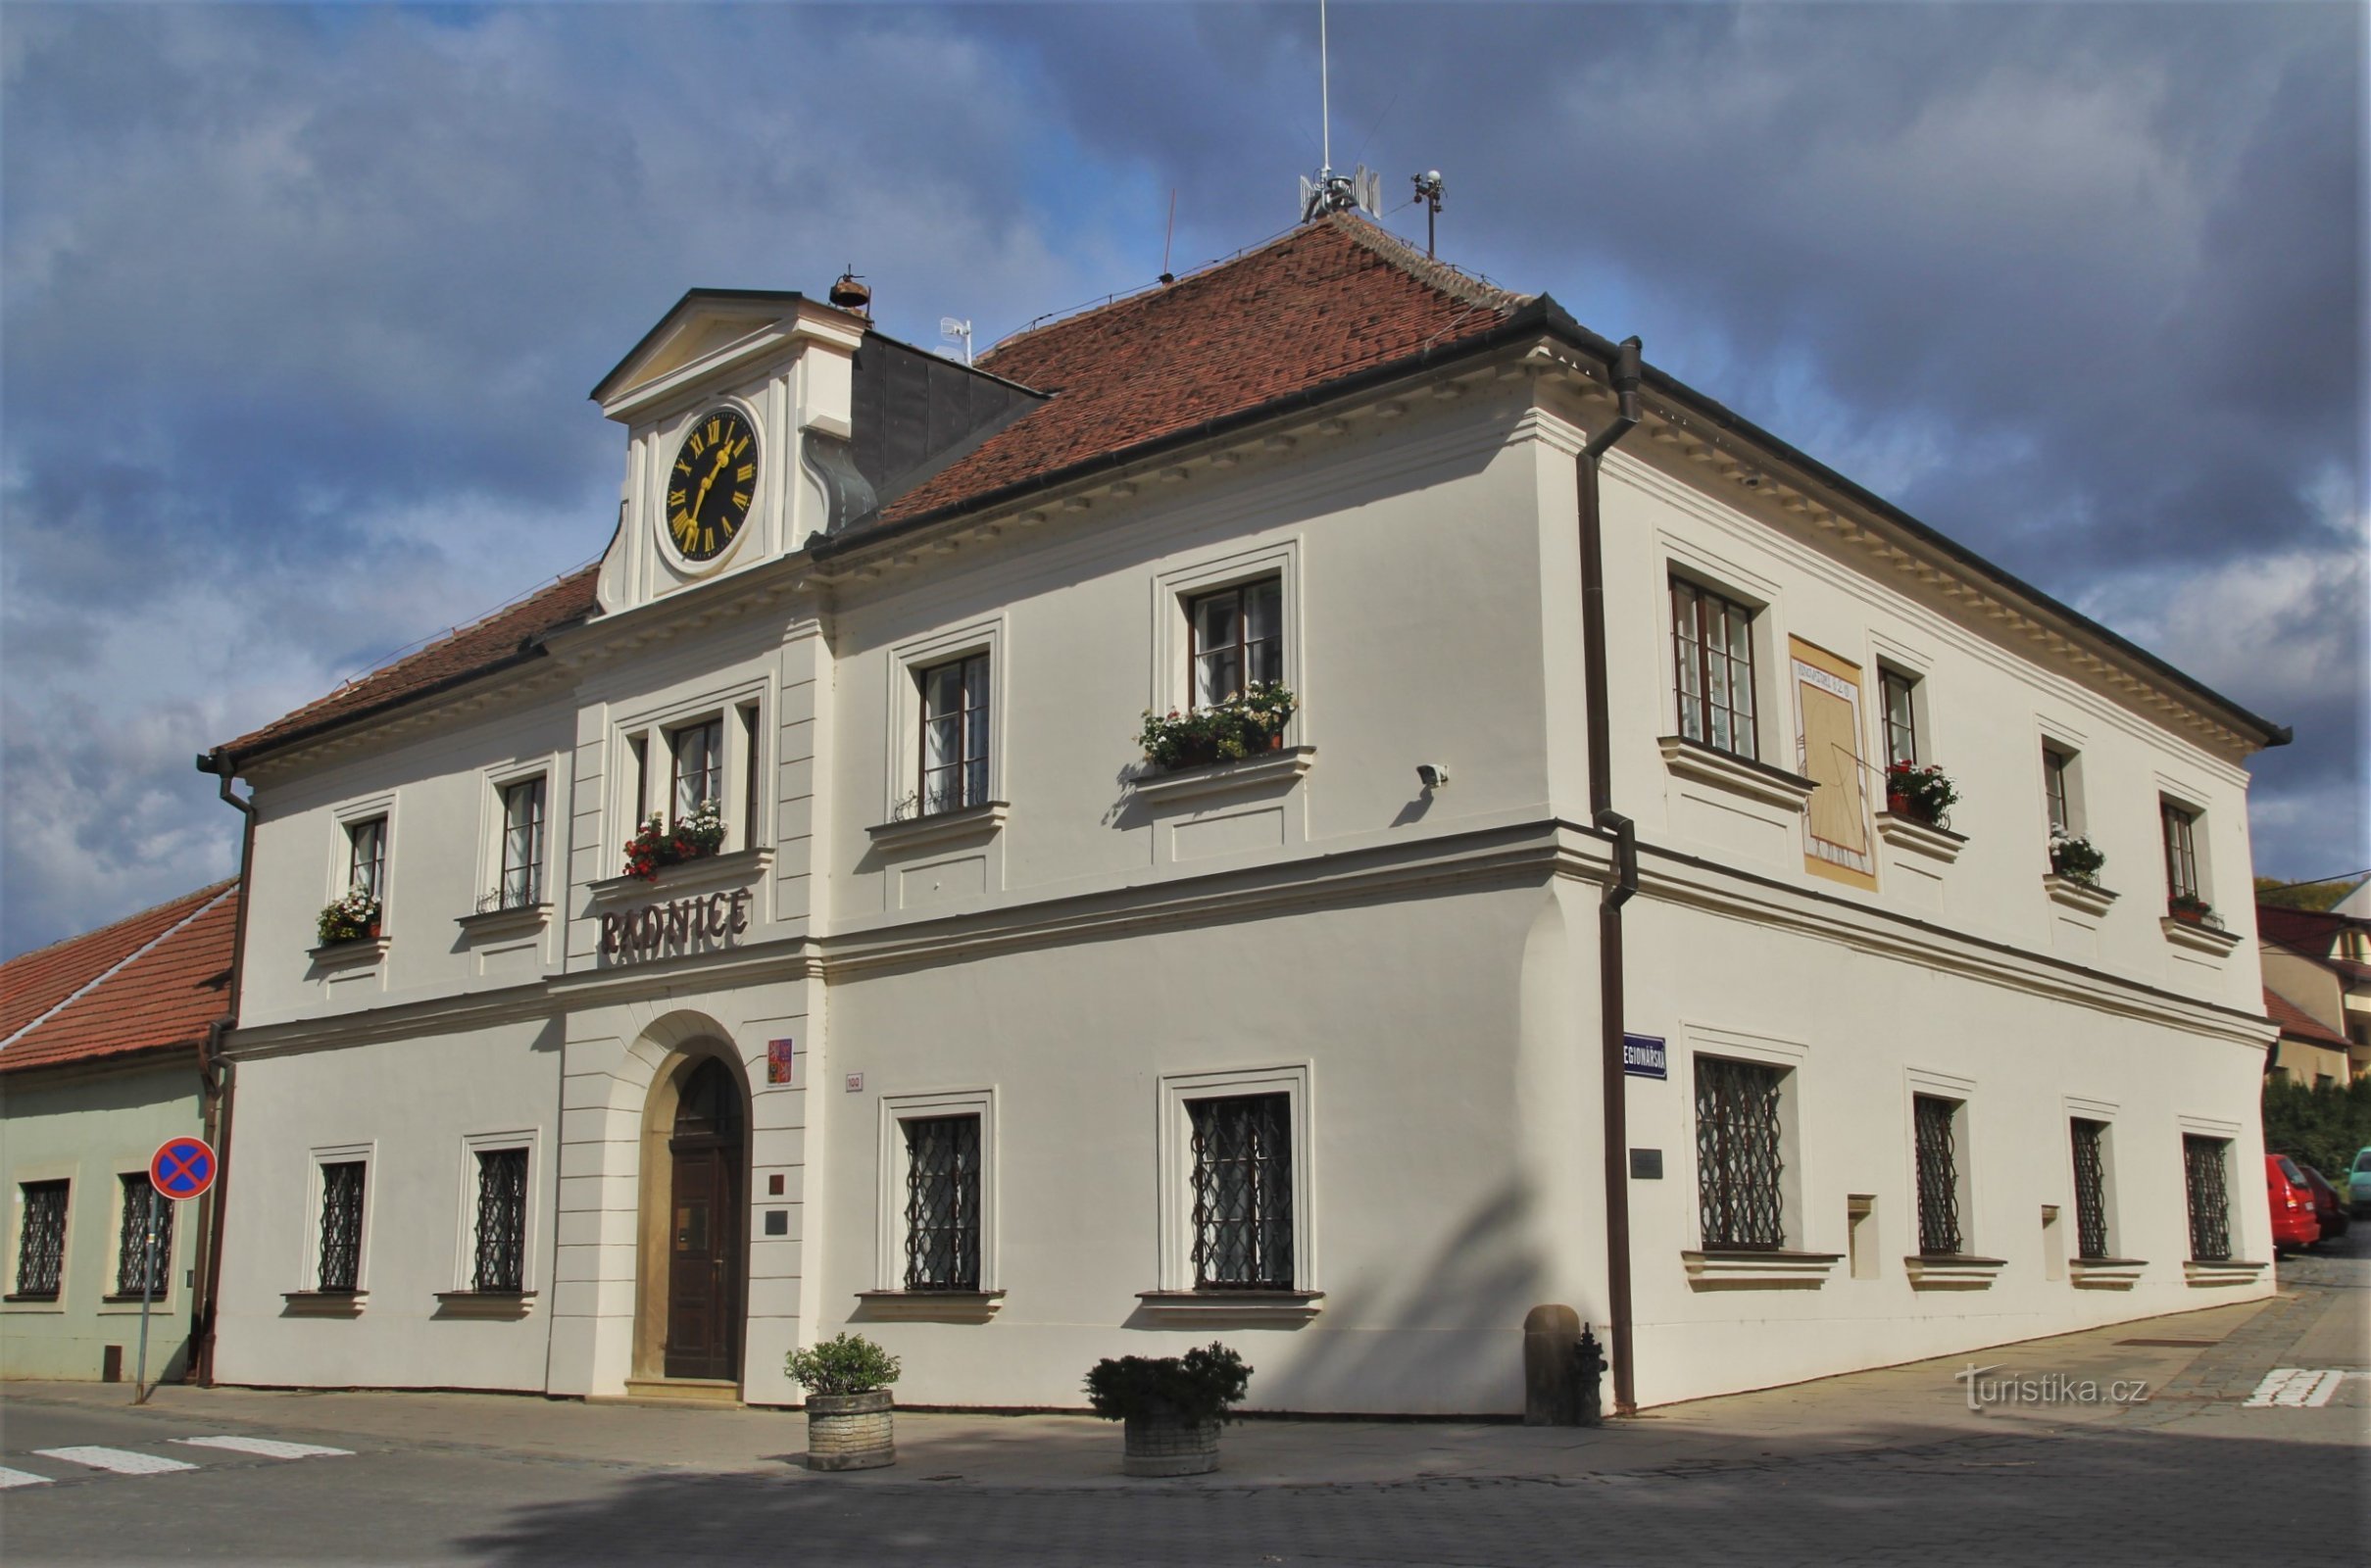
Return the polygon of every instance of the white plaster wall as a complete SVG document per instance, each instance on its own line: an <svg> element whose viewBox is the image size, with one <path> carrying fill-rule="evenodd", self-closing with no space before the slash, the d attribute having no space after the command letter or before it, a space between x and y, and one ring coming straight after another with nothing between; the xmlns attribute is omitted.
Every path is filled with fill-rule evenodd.
<svg viewBox="0 0 2371 1568"><path fill-rule="evenodd" d="M14 1291L23 1216L21 1183L64 1179L72 1182L60 1297L54 1301L0 1301L0 1378L98 1381L105 1346L122 1346L124 1380L136 1372L140 1303L104 1300L116 1289L122 1199L120 1173L146 1170L156 1149L170 1138L198 1134L202 1123L194 1062L184 1054L168 1066L78 1072L27 1072L9 1075L0 1098L0 1153L6 1173L6 1290ZM176 1203L166 1291L151 1305L148 1370L151 1378L178 1377L184 1367L191 1315L190 1271L195 1265L201 1200Z"/></svg>
<svg viewBox="0 0 2371 1568"><path fill-rule="evenodd" d="M239 1061L216 1365L217 1378L229 1384L543 1390L550 1334L561 1057L560 1028L532 1021L314 1049ZM464 1141L469 1135L523 1132L531 1136L527 1288L538 1294L531 1311L518 1319L440 1316L436 1295L468 1287L463 1241L474 1207L476 1166ZM283 1294L304 1289L319 1243L313 1201L312 1150L369 1145L362 1311L352 1319L291 1313Z"/></svg>

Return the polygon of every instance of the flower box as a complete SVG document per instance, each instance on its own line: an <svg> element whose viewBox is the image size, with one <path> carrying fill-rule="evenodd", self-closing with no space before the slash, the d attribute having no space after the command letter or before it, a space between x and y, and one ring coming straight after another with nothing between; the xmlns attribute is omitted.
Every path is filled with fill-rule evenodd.
<svg viewBox="0 0 2371 1568"><path fill-rule="evenodd" d="M317 942L324 948L375 940L380 936L381 905L375 897L358 889L323 906L317 919Z"/></svg>
<svg viewBox="0 0 2371 1568"><path fill-rule="evenodd" d="M1138 738L1146 760L1164 772L1213 765L1282 749L1285 726L1298 707L1295 695L1278 682L1263 682L1215 704L1182 712L1173 710L1164 715L1146 710Z"/></svg>
<svg viewBox="0 0 2371 1568"><path fill-rule="evenodd" d="M624 876L654 882L664 867L713 856L719 852L726 833L714 801L702 803L690 815L679 818L671 828L665 825L662 813L655 812L641 824L625 846Z"/></svg>
<svg viewBox="0 0 2371 1568"><path fill-rule="evenodd" d="M1949 808L1960 799L1955 783L1935 764L1920 765L1906 760L1892 763L1886 770L1887 812L1894 816L1940 828L1949 826Z"/></svg>

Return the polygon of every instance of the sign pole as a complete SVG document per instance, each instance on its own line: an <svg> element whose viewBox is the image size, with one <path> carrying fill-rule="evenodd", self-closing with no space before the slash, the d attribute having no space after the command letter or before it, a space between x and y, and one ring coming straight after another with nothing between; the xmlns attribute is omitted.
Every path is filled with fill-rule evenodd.
<svg viewBox="0 0 2371 1568"><path fill-rule="evenodd" d="M148 1397L145 1375L154 1276L157 1234L156 1207L160 1196L152 1184L146 1191L145 1217L145 1237L142 1257L142 1298L133 1405L145 1404Z"/></svg>

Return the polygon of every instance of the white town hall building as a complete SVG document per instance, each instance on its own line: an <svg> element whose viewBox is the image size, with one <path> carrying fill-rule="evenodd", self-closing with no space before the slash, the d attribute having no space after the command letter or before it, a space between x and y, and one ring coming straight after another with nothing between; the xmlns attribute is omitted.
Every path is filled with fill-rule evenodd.
<svg viewBox="0 0 2371 1568"><path fill-rule="evenodd" d="M1609 1340L1634 1401L1655 1404L2253 1297L2272 1289L2256 1096L2267 1045L2249 895L2245 759L2288 736L1568 318L1434 263L1354 215L1331 215L1198 274L1013 336L970 368L879 335L864 312L786 293L689 293L594 392L627 435L617 536L592 567L200 760L253 794L214 1375L231 1384L475 1388L796 1403L783 1353L852 1326L903 1357L909 1404L1074 1407L1089 1363L1224 1338L1255 1366L1251 1408L1488 1415L1521 1411L1526 1315L1567 1305ZM1138 729L1274 679L1297 704L1271 750L1148 762ZM1960 797L1941 821L1888 801L1886 767L1940 764ZM2105 856L2088 879L2052 857L2053 830ZM655 811L661 847L628 876L626 843Z"/></svg>

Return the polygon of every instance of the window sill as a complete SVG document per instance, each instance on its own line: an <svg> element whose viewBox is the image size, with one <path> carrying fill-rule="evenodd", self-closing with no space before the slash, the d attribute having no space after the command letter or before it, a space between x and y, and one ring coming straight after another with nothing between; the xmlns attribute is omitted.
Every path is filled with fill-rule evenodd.
<svg viewBox="0 0 2371 1568"><path fill-rule="evenodd" d="M2240 937L2234 932L2197 922L2184 920L2168 915L2160 918L2159 923L2166 940L2172 945L2219 956L2226 955L2237 946Z"/></svg>
<svg viewBox="0 0 2371 1568"><path fill-rule="evenodd" d="M103 1315L138 1314L142 1307L142 1297L136 1292L128 1294L110 1294L102 1297L98 1310ZM149 1307L152 1313L165 1313L176 1308L178 1303L169 1289L149 1298Z"/></svg>
<svg viewBox="0 0 2371 1568"><path fill-rule="evenodd" d="M0 1297L0 1310L12 1314L47 1314L62 1313L65 1309L65 1303L59 1295L12 1295Z"/></svg>
<svg viewBox="0 0 2371 1568"><path fill-rule="evenodd" d="M2004 1259L1957 1254L1920 1253L1904 1257L1905 1272L1913 1290L1977 1290L1989 1288L2006 1264Z"/></svg>
<svg viewBox="0 0 2371 1568"><path fill-rule="evenodd" d="M1816 787L1813 781L1771 765L1730 754L1679 735L1664 735L1657 740L1666 768L1675 775L1717 787L1791 812L1803 810Z"/></svg>
<svg viewBox="0 0 2371 1568"><path fill-rule="evenodd" d="M1205 1323L1282 1324L1308 1322L1320 1313L1324 1293L1293 1291L1152 1291L1139 1293L1140 1312L1155 1321L1172 1323Z"/></svg>
<svg viewBox="0 0 2371 1568"><path fill-rule="evenodd" d="M2046 893L2053 903L2095 917L2103 917L2120 895L2095 884L2083 882L2055 872L2044 874L2043 885Z"/></svg>
<svg viewBox="0 0 2371 1568"><path fill-rule="evenodd" d="M438 1318L522 1319L531 1312L538 1294L533 1291L505 1293L497 1292L454 1291L435 1294L437 1304L434 1316Z"/></svg>
<svg viewBox="0 0 2371 1568"><path fill-rule="evenodd" d="M309 950L308 956L316 969L371 966L381 961L389 950L391 940L386 934L373 938L361 938L317 946Z"/></svg>
<svg viewBox="0 0 2371 1568"><path fill-rule="evenodd" d="M1009 802L993 802L954 811L927 814L874 825L865 831L877 849L898 850L993 836L1003 830L1010 813Z"/></svg>
<svg viewBox="0 0 2371 1568"><path fill-rule="evenodd" d="M1692 1288L1699 1290L1735 1289L1819 1289L1843 1255L1778 1250L1711 1249L1704 1250L1683 1250L1680 1255Z"/></svg>
<svg viewBox="0 0 2371 1568"><path fill-rule="evenodd" d="M2079 1258L2068 1260L2069 1280L2078 1289L2129 1290L2137 1283L2147 1265L2146 1260L2115 1258Z"/></svg>
<svg viewBox="0 0 2371 1568"><path fill-rule="evenodd" d="M1130 789L1135 797L1155 805L1289 789L1311 770L1317 751L1311 745L1191 768L1146 774L1134 780Z"/></svg>
<svg viewBox="0 0 2371 1568"><path fill-rule="evenodd" d="M2188 1259L2183 1264L2186 1284L2195 1287L2221 1287L2253 1283L2270 1264L2262 1261Z"/></svg>
<svg viewBox="0 0 2371 1568"><path fill-rule="evenodd" d="M455 921L467 939L471 941L542 930L548 925L553 906L549 902L476 912L457 917Z"/></svg>
<svg viewBox="0 0 2371 1568"><path fill-rule="evenodd" d="M594 906L615 905L663 892L678 895L699 891L754 883L769 868L774 851L768 847L699 858L662 868L655 880L646 880L621 874L590 883L587 888Z"/></svg>
<svg viewBox="0 0 2371 1568"><path fill-rule="evenodd" d="M351 1318L359 1316L367 1303L368 1291L341 1292L299 1291L283 1293L283 1315Z"/></svg>
<svg viewBox="0 0 2371 1568"><path fill-rule="evenodd" d="M1006 1293L1002 1289L981 1291L912 1291L880 1290L858 1293L858 1318L867 1320L985 1323L999 1310Z"/></svg>
<svg viewBox="0 0 2371 1568"><path fill-rule="evenodd" d="M1877 832L1887 842L1902 850L1925 856L1945 863L1954 862L1967 841L1965 836L1911 817L1879 811L1875 818Z"/></svg>

